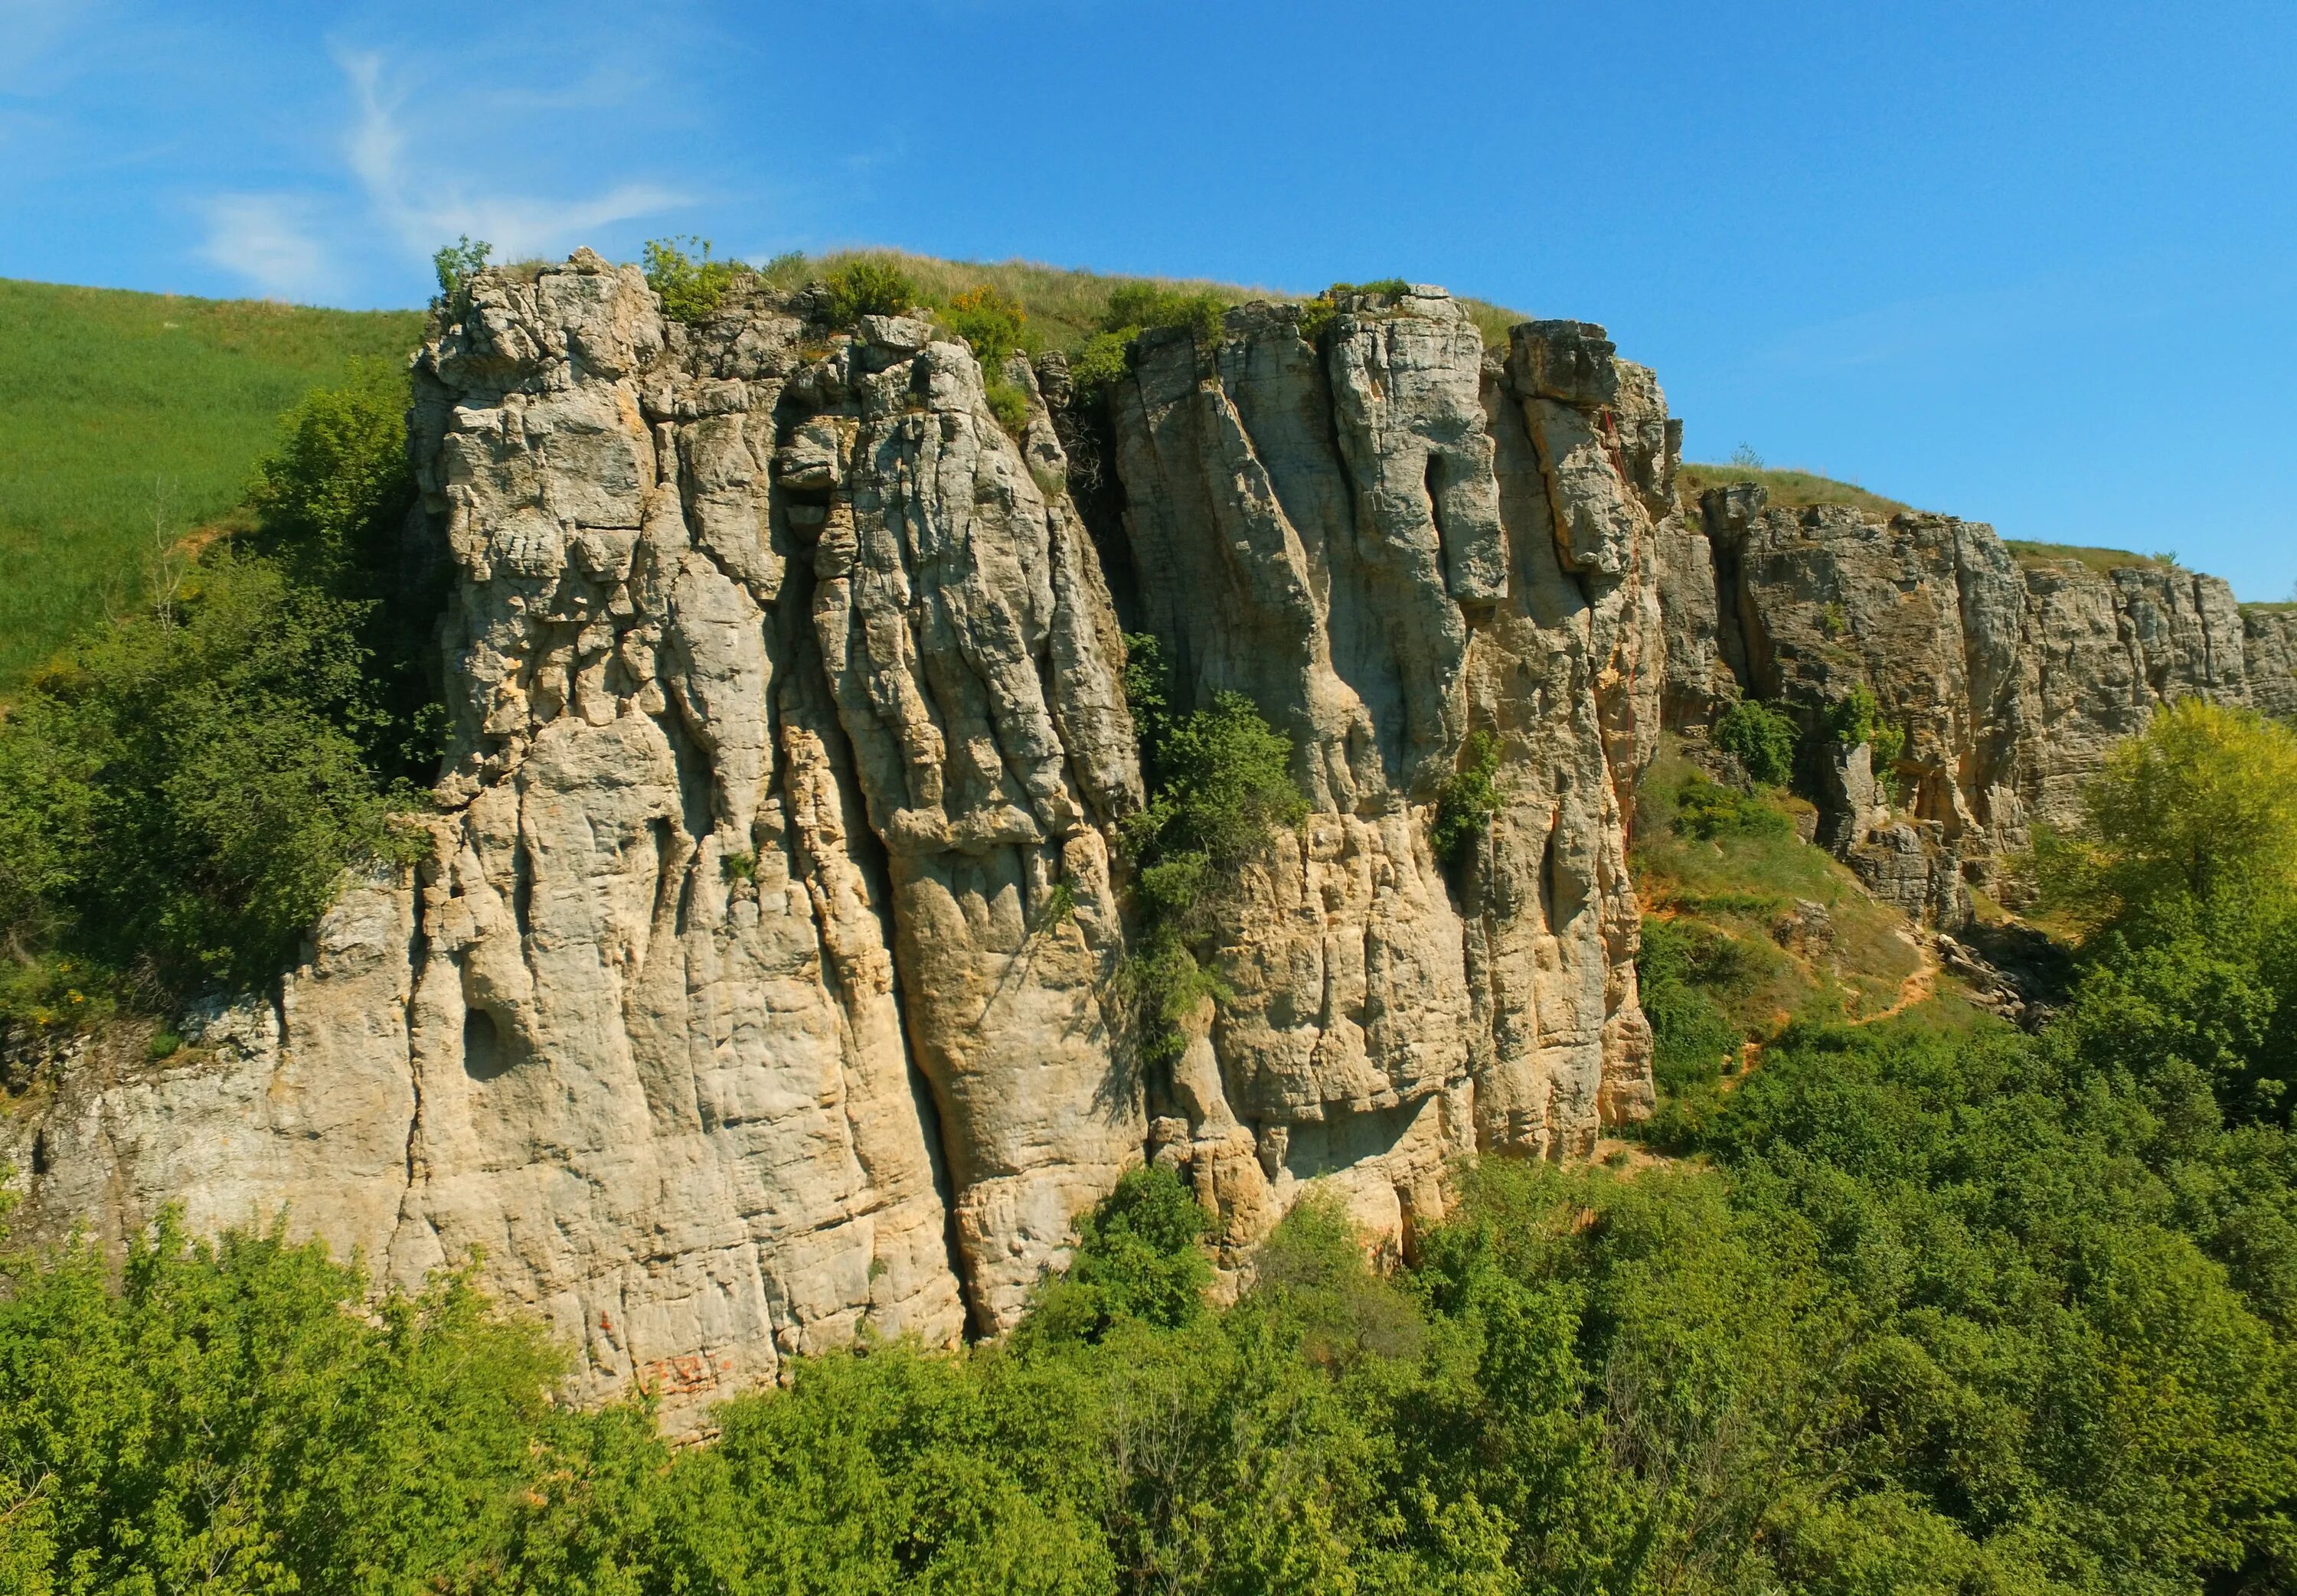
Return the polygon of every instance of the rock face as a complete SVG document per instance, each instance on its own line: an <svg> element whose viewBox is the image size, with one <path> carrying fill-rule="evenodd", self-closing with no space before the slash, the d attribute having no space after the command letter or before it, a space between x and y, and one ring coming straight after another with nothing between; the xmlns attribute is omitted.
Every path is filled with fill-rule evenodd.
<svg viewBox="0 0 2297 1596"><path fill-rule="evenodd" d="M1848 508L1770 509L1761 487L1743 484L1704 494L1697 529L1661 541L1668 724L1697 731L1744 693L1782 703L1815 731L1824 709L1865 684L1906 741L1895 769L1906 818L1893 820L1848 772L1849 750L1822 751L1806 775L1826 812L1821 833L1877 893L1921 918L1950 925L1967 916L1966 884L1992 884L2002 855L2026 843L2035 821L2063 825L2078 819L2079 790L2115 742L2142 728L2158 704L2193 693L2287 717L2297 708L2297 615L2239 606L2222 580L2149 562L2102 572L2074 561L2019 560L1987 526L1941 516L1902 514L1888 521Z"/></svg>
<svg viewBox="0 0 2297 1596"><path fill-rule="evenodd" d="M1659 723L1661 550L1690 545L1672 496L1677 439L1652 379L1585 324L1531 323L1497 352L1439 290L1351 299L1312 341L1295 308L1245 307L1210 341L1153 333L1103 411L1109 481L1072 498L1060 427L1025 361L1000 374L1028 399L1019 437L1000 426L973 353L908 317L823 326L816 295L754 292L698 327L667 321L639 275L582 251L563 267L479 277L466 312L418 358L411 448L457 577L445 630L452 743L420 868L349 885L277 991L216 1014L175 1060L74 1071L39 1115L6 1122L31 1231L124 1235L174 1199L200 1229L288 1217L400 1282L475 1253L497 1293L547 1315L580 1349L586 1394L652 1382L674 1424L794 1355L870 1334L943 1340L1009 1326L1084 1210L1144 1157L1185 1172L1239 1250L1317 1179L1398 1246L1440 1205L1443 1161L1475 1148L1563 1157L1650 1103L1649 1033L1635 1003L1625 799ZM1127 884L1116 824L1143 800L1112 580L1174 662L1183 700L1242 690L1294 741L1312 815L1249 873L1215 957L1235 995L1202 1013L1177 1067L1140 1069L1112 982L1127 949ZM1427 842L1435 802L1472 731L1501 739L1503 807L1469 857L1447 870Z"/></svg>

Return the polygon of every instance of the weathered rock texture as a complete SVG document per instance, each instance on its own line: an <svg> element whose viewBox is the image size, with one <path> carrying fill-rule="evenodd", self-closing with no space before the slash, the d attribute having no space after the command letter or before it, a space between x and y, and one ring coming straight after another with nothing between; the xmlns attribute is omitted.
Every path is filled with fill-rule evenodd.
<svg viewBox="0 0 2297 1596"><path fill-rule="evenodd" d="M1182 1168L1241 1248L1319 1177L1395 1242L1439 1205L1443 1161L1474 1148L1566 1156L1649 1103L1648 1032L1635 1003L1623 802L1659 723L1659 549L1686 542L1672 498L1676 440L1649 372L1618 362L1599 327L1533 323L1495 352L1440 291L1352 300L1313 342L1291 308L1246 307L1209 342L1152 333L1102 416L1112 457L1091 527L1068 492L1062 436L1025 362L1000 373L1030 399L1022 438L999 426L973 353L916 319L819 325L814 295L756 292L697 328L666 321L640 276L588 254L535 276L482 275L465 315L419 358L411 439L428 509L458 577L444 630L453 737L427 860L403 878L353 882L276 992L218 1014L167 1065L77 1070L37 1117L11 1122L32 1228L123 1234L175 1199L202 1229L288 1216L400 1282L476 1252L498 1294L546 1313L580 1345L587 1392L649 1378L677 1419L794 1354L871 1333L940 1340L1009 1325L1085 1209L1143 1157ZM1250 872L1216 956L1235 995L1200 1016L1177 1068L1139 1071L1112 983L1127 943L1117 822L1143 799L1103 549L1177 666L1184 698L1241 689L1296 740L1313 815ZM1504 808L1470 859L1447 874L1426 841L1434 800L1474 729L1503 739Z"/></svg>
<svg viewBox="0 0 2297 1596"><path fill-rule="evenodd" d="M1660 542L1669 725L1697 730L1744 693L1783 703L1815 730L1824 708L1865 683L1907 740L1895 772L1906 797L1898 819L1880 809L1863 750L1818 749L1806 775L1827 815L1821 832L1877 892L1920 917L1951 924L1967 914L1965 883L1992 883L2001 858L2028 843L2034 822L2076 822L2080 788L2115 742L2142 728L2158 704L2193 693L2287 717L2297 705L2297 615L2240 606L2222 580L2149 562L2102 572L2073 561L2020 560L1987 526L1926 514L1881 519L1848 508L1771 509L1759 486L1708 490L1693 529Z"/></svg>

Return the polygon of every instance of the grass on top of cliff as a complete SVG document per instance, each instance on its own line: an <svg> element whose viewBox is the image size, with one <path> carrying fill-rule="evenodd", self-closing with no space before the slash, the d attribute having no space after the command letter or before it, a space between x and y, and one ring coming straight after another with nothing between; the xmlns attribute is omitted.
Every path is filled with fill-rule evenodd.
<svg viewBox="0 0 2297 1596"><path fill-rule="evenodd" d="M1630 865L1646 917L1642 969L1646 1007L1658 1033L1660 1084L1675 1092L1695 1089L1731 1072L1741 1042L1768 1041L1792 1022L1836 1023L1872 1018L1898 1004L1923 963L1899 913L1867 896L1849 870L1799 835L1811 806L1774 789L1745 794L1712 784L1669 738L1640 786Z"/></svg>
<svg viewBox="0 0 2297 1596"><path fill-rule="evenodd" d="M2145 555L2128 551L2087 546L2075 546L2007 539L2005 545L2022 565L2046 565L2071 561L2098 573L2109 573L2115 570L2151 568L2167 570L2177 565L2174 554Z"/></svg>
<svg viewBox="0 0 2297 1596"><path fill-rule="evenodd" d="M399 358L420 340L423 311L345 312L251 300L221 300L0 280L0 702L12 695L29 672L95 621L141 606L155 540L164 546L228 513L245 498L254 462L276 438L280 416L309 390L341 381L357 358Z"/></svg>
<svg viewBox="0 0 2297 1596"><path fill-rule="evenodd" d="M887 264L900 269L930 304L945 305L959 296L984 286L1017 303L1046 348L1074 353L1107 325L1111 295L1125 286L1147 284L1181 295L1205 295L1230 307L1257 300L1285 303L1313 298L1317 291L1300 292L1199 279L1180 279L1102 273L1084 268L1066 268L1018 259L998 262L957 261L882 249L778 257L762 274L778 287L793 287L860 259ZM1460 302L1474 319L1487 345L1505 345L1510 328L1528 317L1481 300L1461 296Z"/></svg>
<svg viewBox="0 0 2297 1596"><path fill-rule="evenodd" d="M1912 510L1909 505L1873 492L1855 483L1841 481L1803 470L1685 462L1678 470L1678 493L1687 508L1695 512L1700 496L1709 489L1750 482L1765 487L1773 508L1795 508L1836 505L1869 512L1883 519Z"/></svg>

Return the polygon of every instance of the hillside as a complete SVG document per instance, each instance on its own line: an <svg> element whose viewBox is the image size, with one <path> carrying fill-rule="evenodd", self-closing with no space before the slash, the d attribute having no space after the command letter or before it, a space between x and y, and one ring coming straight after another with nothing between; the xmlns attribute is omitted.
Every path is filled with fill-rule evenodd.
<svg viewBox="0 0 2297 1596"><path fill-rule="evenodd" d="M309 389L339 379L354 358L400 358L420 337L421 311L343 312L249 300L221 300L0 280L0 696L90 621L137 604L156 523L169 539L229 511L242 498L250 467L274 436L279 415Z"/></svg>

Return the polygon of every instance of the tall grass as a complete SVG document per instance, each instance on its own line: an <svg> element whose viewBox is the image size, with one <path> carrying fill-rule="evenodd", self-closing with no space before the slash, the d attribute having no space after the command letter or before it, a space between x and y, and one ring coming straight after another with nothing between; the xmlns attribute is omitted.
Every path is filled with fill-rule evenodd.
<svg viewBox="0 0 2297 1596"><path fill-rule="evenodd" d="M1910 510L1909 505L1867 490L1857 484L1841 481L1807 471L1685 462L1678 473L1678 491L1694 507L1699 496L1708 489L1750 481L1766 487L1773 508L1791 508L1842 505L1886 518Z"/></svg>
<svg viewBox="0 0 2297 1596"><path fill-rule="evenodd" d="M1231 307L1256 300L1290 303L1313 297L1313 293L1237 284L1204 279L1150 277L1060 267L1017 259L997 262L953 261L886 249L781 256L765 268L765 275L779 286L792 287L856 260L868 259L896 266L930 303L944 306L958 294L986 285L1018 302L1048 348L1073 353L1104 327L1111 293L1127 285L1149 283L1181 294L1207 295ZM1477 299L1461 300L1489 344L1505 344L1507 328L1527 318L1520 314Z"/></svg>
<svg viewBox="0 0 2297 1596"><path fill-rule="evenodd" d="M279 416L310 388L340 381L355 357L399 358L420 339L421 311L345 312L243 300L216 300L0 280L0 702L83 627L142 605L156 535L161 544L226 514L243 499L253 462L274 441Z"/></svg>

